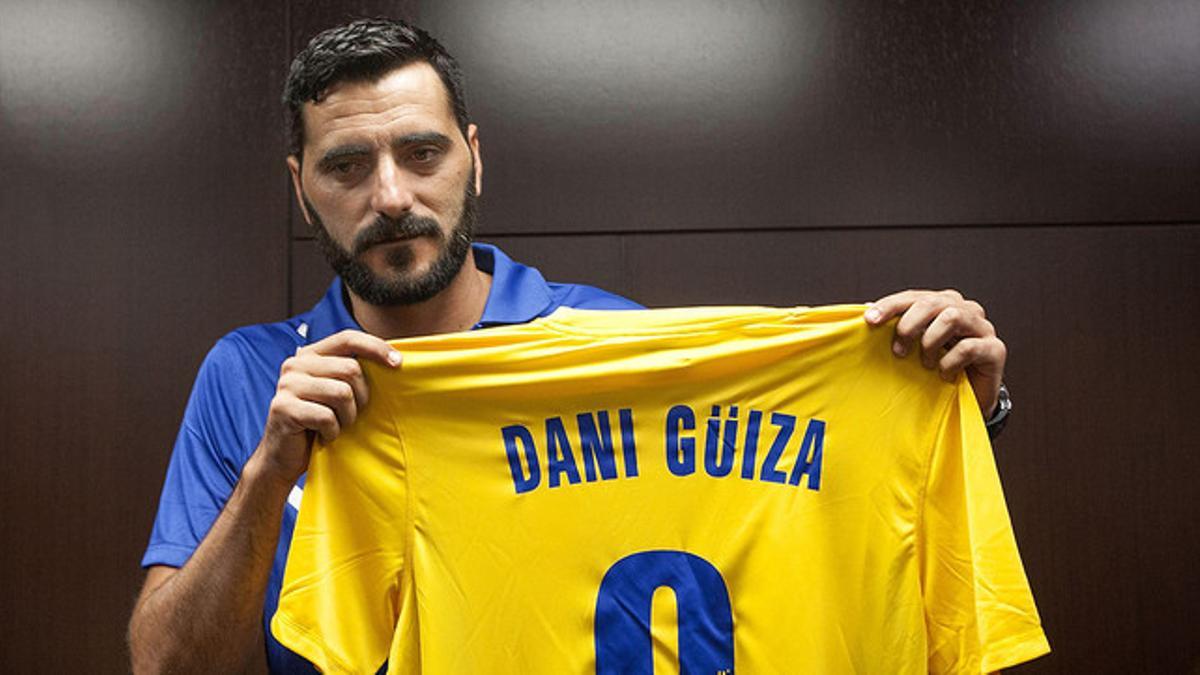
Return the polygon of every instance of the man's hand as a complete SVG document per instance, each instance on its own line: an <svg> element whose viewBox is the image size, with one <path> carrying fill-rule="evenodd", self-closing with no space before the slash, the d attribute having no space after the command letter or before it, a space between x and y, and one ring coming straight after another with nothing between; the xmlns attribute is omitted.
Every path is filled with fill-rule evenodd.
<svg viewBox="0 0 1200 675"><path fill-rule="evenodd" d="M300 349L282 365L277 391L271 403L262 441L244 468L235 489L213 526L189 560L180 569L158 566L151 568L130 620L129 639L134 672L241 672L251 663L261 663L264 655L260 627L266 588L277 545L284 504L293 485L309 464L311 439L315 433L330 441L355 419L360 408L367 403L367 386L357 357L393 367L400 364L400 354L379 338L357 331L345 331Z"/></svg>
<svg viewBox="0 0 1200 675"><path fill-rule="evenodd" d="M390 367L398 367L402 356L382 339L360 331L346 330L299 349L296 354L283 362L275 396L271 401L262 440L256 452L264 472L290 486L307 469L314 435L320 435L323 441L331 441L356 419L358 412L368 401L368 389L358 358L365 359Z"/></svg>
<svg viewBox="0 0 1200 675"><path fill-rule="evenodd" d="M904 357L919 345L923 365L929 369L937 368L944 379L950 380L965 370L986 420L992 416L997 405L1007 352L1005 344L998 338L981 305L965 298L956 290L931 291L923 290L906 290L880 299L871 304L864 316L869 325L877 326L896 316L902 317L897 323L892 349L895 356Z"/></svg>

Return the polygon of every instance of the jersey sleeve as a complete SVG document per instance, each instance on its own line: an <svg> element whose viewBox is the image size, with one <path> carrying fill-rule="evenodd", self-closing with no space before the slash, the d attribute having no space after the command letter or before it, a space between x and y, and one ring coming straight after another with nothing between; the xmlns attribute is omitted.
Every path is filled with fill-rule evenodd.
<svg viewBox="0 0 1200 675"><path fill-rule="evenodd" d="M925 608L930 673L992 672L1024 662L1047 653L1049 649L1017 549L991 448L970 387L963 377L941 421L937 443L931 456L918 541Z"/></svg>
<svg viewBox="0 0 1200 675"><path fill-rule="evenodd" d="M224 380L237 371L238 356L236 345L227 338L217 343L202 363L188 401L169 463L150 540L141 562L143 567L158 565L181 567L189 558L212 526L234 489L246 453L242 431L246 424L239 424L234 411L240 407L227 397L233 389Z"/></svg>
<svg viewBox="0 0 1200 675"><path fill-rule="evenodd" d="M279 605L271 623L271 631L279 642L310 661L323 672L348 673L377 672L388 656L401 606L406 552L409 542L407 475L402 442L378 382L371 382L372 399L355 421L330 445L315 443L282 585Z"/></svg>

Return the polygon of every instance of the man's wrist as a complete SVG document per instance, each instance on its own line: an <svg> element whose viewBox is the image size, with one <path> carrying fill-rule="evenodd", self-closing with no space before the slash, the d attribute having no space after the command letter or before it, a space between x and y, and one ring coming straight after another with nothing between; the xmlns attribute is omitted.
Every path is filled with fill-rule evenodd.
<svg viewBox="0 0 1200 675"><path fill-rule="evenodd" d="M289 480L281 476L279 471L270 469L261 452L256 451L244 465L239 483L253 493L267 494L277 498L281 501L285 500L295 484L295 480Z"/></svg>
<svg viewBox="0 0 1200 675"><path fill-rule="evenodd" d="M994 439L999 436L1007 422L1012 410L1012 401L1006 386L1002 383L999 389L997 403L990 418L985 421L985 425L990 439Z"/></svg>

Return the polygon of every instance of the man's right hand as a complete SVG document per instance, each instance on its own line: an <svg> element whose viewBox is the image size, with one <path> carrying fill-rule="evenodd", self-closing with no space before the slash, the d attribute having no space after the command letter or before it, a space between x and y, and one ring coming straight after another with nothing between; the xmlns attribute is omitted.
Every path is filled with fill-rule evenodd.
<svg viewBox="0 0 1200 675"><path fill-rule="evenodd" d="M307 470L313 438L318 435L326 442L331 441L356 419L359 410L368 403L368 387L358 359L366 359L387 367L399 367L402 355L382 339L357 330L345 330L297 350L296 354L283 362L275 396L271 401L262 439L251 461L256 460L264 474L281 481L289 487Z"/></svg>
<svg viewBox="0 0 1200 675"><path fill-rule="evenodd" d="M368 389L358 358L394 368L400 364L400 355L381 339L358 331L345 331L300 349L282 365L276 393L271 402L263 437L214 525L188 561L179 569L157 565L150 569L130 621L129 638L134 672L241 672L249 663L262 661L261 621L265 592L278 539L283 507L292 485L307 468L313 435L332 441L367 402Z"/></svg>

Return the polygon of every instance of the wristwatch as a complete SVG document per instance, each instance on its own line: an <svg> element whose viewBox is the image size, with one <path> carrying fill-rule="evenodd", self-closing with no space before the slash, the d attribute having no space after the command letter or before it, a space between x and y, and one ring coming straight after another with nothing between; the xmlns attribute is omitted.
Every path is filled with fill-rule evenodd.
<svg viewBox="0 0 1200 675"><path fill-rule="evenodd" d="M993 440L1001 433L1010 415L1012 408L1012 402L1007 387L1002 383L999 389L997 404L994 414L985 423L989 438Z"/></svg>

